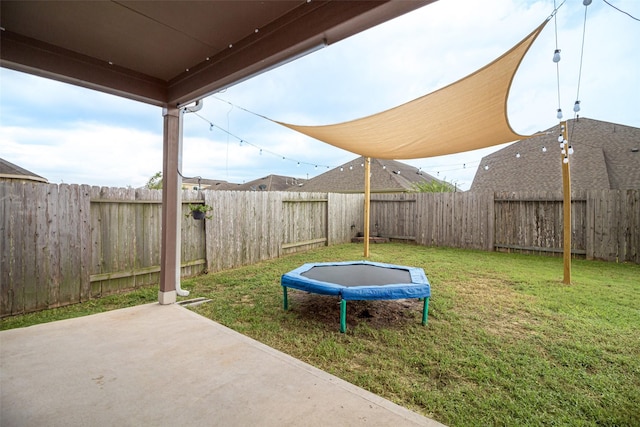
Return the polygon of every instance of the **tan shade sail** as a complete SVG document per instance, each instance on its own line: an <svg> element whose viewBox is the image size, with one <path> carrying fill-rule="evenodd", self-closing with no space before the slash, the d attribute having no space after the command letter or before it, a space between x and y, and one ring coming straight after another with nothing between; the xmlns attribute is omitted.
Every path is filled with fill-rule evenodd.
<svg viewBox="0 0 640 427"><path fill-rule="evenodd" d="M389 110L349 122L323 126L303 126L277 122L282 125L329 144L363 156L384 159L404 159L423 158L469 151L526 138L514 132L507 119L507 99L513 78L524 56L545 25L548 19L517 45L493 62L472 74L446 87Z"/></svg>

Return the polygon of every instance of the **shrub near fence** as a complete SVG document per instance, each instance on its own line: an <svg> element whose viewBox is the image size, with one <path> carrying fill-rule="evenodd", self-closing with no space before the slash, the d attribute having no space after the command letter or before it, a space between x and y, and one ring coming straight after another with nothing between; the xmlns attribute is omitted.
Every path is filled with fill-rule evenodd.
<svg viewBox="0 0 640 427"><path fill-rule="evenodd" d="M161 191L105 188L76 185L62 185L5 181L0 184L0 317L65 305L158 282L160 266ZM363 230L363 195L330 193L183 191L183 214L188 214L187 202L213 205L212 219L197 221L182 215L181 276L187 276L240 266L319 246L348 242L356 233ZM544 253L562 252L562 194L536 193L459 193L373 194L371 205L371 233L402 240L412 240L421 245ZM640 263L640 190L619 191L609 190L575 193L572 202L572 253L591 259Z"/></svg>

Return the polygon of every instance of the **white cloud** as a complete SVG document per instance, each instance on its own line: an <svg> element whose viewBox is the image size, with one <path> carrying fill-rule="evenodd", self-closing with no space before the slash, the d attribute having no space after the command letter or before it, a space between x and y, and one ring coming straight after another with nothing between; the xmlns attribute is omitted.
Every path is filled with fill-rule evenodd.
<svg viewBox="0 0 640 427"><path fill-rule="evenodd" d="M31 129L8 127L2 127L2 157L56 183L88 184L102 186L142 186L162 165L162 135L128 128L121 128L90 123L80 123L69 129L41 128Z"/></svg>
<svg viewBox="0 0 640 427"><path fill-rule="evenodd" d="M410 100L451 83L489 63L521 40L552 12L553 1L493 0L487 3L474 0L442 0L232 87L218 96L237 105L278 120L301 124L328 124L362 117ZM107 95L2 69L0 73L0 156L52 180L118 186L139 186L162 167L162 122L160 109ZM210 97L206 100L199 116L185 115L183 174L238 182L249 181L271 173L300 177L313 176L326 170L315 164L337 166L357 156L311 139ZM635 103L640 90L640 57L635 42L640 39L640 26L627 16L596 0L589 8L580 93L583 116L640 127L640 120ZM511 125L519 133L531 133L556 125L557 92L556 69L551 59L555 45L555 28L552 20L534 44L514 80L508 108ZM557 14L558 42L562 50L560 96L565 117L569 117L576 97L584 12L581 1L566 1ZM481 157L501 147L457 155L405 161L427 172L459 183L464 189L469 188ZM616 6L640 17L640 1L616 0ZM209 129L208 120L231 133ZM249 143L240 147L237 137Z"/></svg>

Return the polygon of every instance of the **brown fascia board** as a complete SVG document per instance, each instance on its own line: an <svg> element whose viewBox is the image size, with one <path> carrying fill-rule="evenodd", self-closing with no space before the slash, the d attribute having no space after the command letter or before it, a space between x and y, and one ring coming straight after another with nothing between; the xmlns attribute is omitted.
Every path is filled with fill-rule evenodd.
<svg viewBox="0 0 640 427"><path fill-rule="evenodd" d="M168 93L170 105L185 105L269 70L279 65L322 46L331 44L364 30L423 6L435 0L420 0L416 1L317 1L306 3L268 25L258 33L251 35L228 49L191 68L169 82Z"/></svg>
<svg viewBox="0 0 640 427"><path fill-rule="evenodd" d="M12 32L4 29L1 33L0 66L11 69L87 88L92 89L159 106L165 105L167 97L166 83L161 80L136 72L109 63Z"/></svg>

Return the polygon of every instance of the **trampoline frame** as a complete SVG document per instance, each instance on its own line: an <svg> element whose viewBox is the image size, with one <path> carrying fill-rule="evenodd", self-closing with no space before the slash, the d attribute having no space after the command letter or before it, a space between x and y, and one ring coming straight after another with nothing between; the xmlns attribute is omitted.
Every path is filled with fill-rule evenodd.
<svg viewBox="0 0 640 427"><path fill-rule="evenodd" d="M283 289L283 309L288 311L288 296L287 289L291 288L318 294L339 296L340 300L340 332L344 333L346 329L346 301L351 300L378 300L416 298L424 300L422 320L422 325L426 327L428 320L428 310L430 295L430 283L422 268L396 265L366 261L347 261L341 262L307 263L281 276L281 285ZM380 285L347 286L335 283L320 281L302 275L315 267L330 266L340 266L342 265L368 265L385 268L406 270L411 278L411 283L395 283Z"/></svg>

